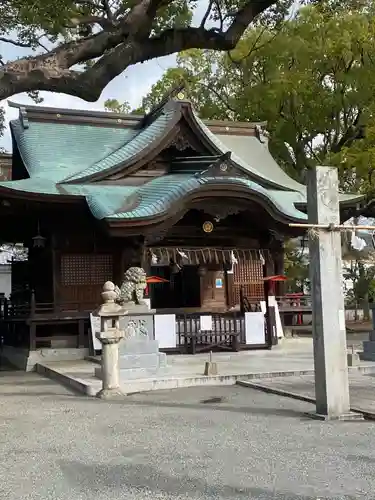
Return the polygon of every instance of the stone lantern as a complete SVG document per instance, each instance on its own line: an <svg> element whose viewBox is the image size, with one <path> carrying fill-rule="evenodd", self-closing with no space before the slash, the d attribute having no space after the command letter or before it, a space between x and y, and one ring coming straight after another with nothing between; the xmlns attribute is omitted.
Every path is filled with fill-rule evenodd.
<svg viewBox="0 0 375 500"><path fill-rule="evenodd" d="M120 389L119 380L119 344L125 335L124 331L120 329L120 318L126 315L128 311L115 302L118 296L115 285L109 281L104 284L102 294L103 303L96 312L100 319L100 331L96 335L102 346L101 369L102 388L97 394L97 398L109 399L123 395Z"/></svg>

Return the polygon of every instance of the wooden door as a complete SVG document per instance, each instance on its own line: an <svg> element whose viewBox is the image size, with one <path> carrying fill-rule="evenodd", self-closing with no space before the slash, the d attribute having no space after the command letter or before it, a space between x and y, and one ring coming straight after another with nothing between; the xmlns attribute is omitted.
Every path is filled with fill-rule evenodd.
<svg viewBox="0 0 375 500"><path fill-rule="evenodd" d="M101 303L101 294L104 283L109 280L113 281L113 258L111 254L77 254L65 253L61 255L60 266L59 303L69 308L84 310L93 308Z"/></svg>
<svg viewBox="0 0 375 500"><path fill-rule="evenodd" d="M233 295L231 301L234 305L240 305L240 289L243 288L245 297L246 297L251 301L259 301L264 299L263 268L262 260L251 259L253 260L239 260L239 262L233 266L232 291Z"/></svg>

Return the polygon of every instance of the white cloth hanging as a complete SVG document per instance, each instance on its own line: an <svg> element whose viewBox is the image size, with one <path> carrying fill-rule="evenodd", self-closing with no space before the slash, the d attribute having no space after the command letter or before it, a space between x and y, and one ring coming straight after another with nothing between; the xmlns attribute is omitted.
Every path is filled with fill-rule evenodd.
<svg viewBox="0 0 375 500"><path fill-rule="evenodd" d="M184 259L188 259L188 257L186 253L178 249L177 248L177 253Z"/></svg>
<svg viewBox="0 0 375 500"><path fill-rule="evenodd" d="M361 251L366 247L366 241L359 237L355 234L355 232L354 230L351 234L351 245L354 250Z"/></svg>
<svg viewBox="0 0 375 500"><path fill-rule="evenodd" d="M151 262L154 266L155 265L157 264L159 259L158 259L157 255L152 252L151 253Z"/></svg>
<svg viewBox="0 0 375 500"><path fill-rule="evenodd" d="M231 252L231 261L232 265L237 264L238 264L238 260L235 256L233 249Z"/></svg>
<svg viewBox="0 0 375 500"><path fill-rule="evenodd" d="M261 262L262 266L266 265L265 264L265 261L264 256L262 251L260 249L259 254L259 258Z"/></svg>

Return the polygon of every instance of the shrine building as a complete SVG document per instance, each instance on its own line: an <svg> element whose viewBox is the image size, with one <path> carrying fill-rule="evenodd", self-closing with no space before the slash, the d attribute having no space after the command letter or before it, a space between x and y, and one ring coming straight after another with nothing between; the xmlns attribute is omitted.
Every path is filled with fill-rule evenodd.
<svg viewBox="0 0 375 500"><path fill-rule="evenodd" d="M222 313L239 308L242 296L252 303L264 298L263 277L283 273L283 239L302 234L302 230L288 227L290 223L306 222L306 187L288 176L270 155L262 123L200 120L189 101L172 97L142 116L90 111L81 111L9 104L19 109L19 117L10 123L13 144L11 180L0 182L0 212L3 242L22 242L28 249L28 261L12 263L12 298L8 306L8 323L13 322L18 344L34 349L46 342L62 326L56 320L69 318L79 337L80 347L86 343L89 313L100 303L100 293L104 282L110 280L120 285L124 272L131 266L143 267L149 275L164 278L165 282L149 285L150 306L157 311L203 312ZM362 197L342 194L340 200L343 219ZM39 338L30 318L37 318L44 331Z"/></svg>

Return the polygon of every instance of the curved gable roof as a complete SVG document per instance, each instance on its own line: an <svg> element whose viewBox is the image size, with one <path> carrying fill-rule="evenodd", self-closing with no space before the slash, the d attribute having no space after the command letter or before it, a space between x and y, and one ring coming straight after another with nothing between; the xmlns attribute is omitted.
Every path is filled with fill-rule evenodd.
<svg viewBox="0 0 375 500"><path fill-rule="evenodd" d="M81 112L81 122L69 121L66 116L63 124L58 110L34 111L30 119L25 119L20 109L20 118L11 122L12 131L30 178L0 183L1 188L10 191L38 195L78 197L84 198L95 218L131 219L161 216L167 210L172 210L177 197L183 199L212 186L235 185L239 193L249 192L249 196L258 196L261 203L266 204L274 214L280 214L284 220L306 220L306 215L297 209L306 205L306 188L288 176L276 163L265 145L254 136L215 135L196 114L189 103L182 101L169 101L143 128L139 118L118 115L108 118L103 112L95 125L89 122L90 116L86 116ZM151 180L142 186L132 187L124 185L106 186L98 182L86 182L105 179L109 174L131 165L148 155L156 154L174 138L175 125L183 118L204 147L212 154L221 155L231 151L230 163L235 167L232 177L221 178L210 175L184 177L179 174L171 174ZM341 194L340 201L344 206L360 200L361 196ZM126 126L117 126L121 121L127 121ZM61 114L69 115L67 111L61 110ZM247 176L236 175L236 171Z"/></svg>
<svg viewBox="0 0 375 500"><path fill-rule="evenodd" d="M107 217L111 219L143 219L153 217L167 212L172 209L174 205L199 192L204 188L233 185L234 191L247 191L249 196L254 195L259 196L269 208L273 215L284 220L305 221L308 216L296 208L295 204L303 202L304 198L300 192L288 192L275 190L271 191L248 179L233 177L212 177L208 176L198 177L187 174L172 174L162 178L155 178L137 189L139 202L136 207L126 211L118 211Z"/></svg>
<svg viewBox="0 0 375 500"><path fill-rule="evenodd" d="M233 154L243 165L245 164L260 176L273 183L288 190L305 192L306 187L293 179L278 165L269 151L267 144L263 143L255 136L216 135L220 142L226 146Z"/></svg>
<svg viewBox="0 0 375 500"><path fill-rule="evenodd" d="M143 155L155 149L155 155L159 153L160 142L170 133L181 118L186 117L193 133L206 143L211 152L220 155L231 151L231 163L253 180L266 187L284 190L305 192L306 188L286 174L274 159L265 145L261 143L257 137L251 136L221 135L214 134L209 128L198 116L193 109L191 103L186 101L177 101L171 100L163 107L151 122L141 129L128 141L118 148L86 168L64 179L65 182L81 182L102 180L124 168L129 167L141 159Z"/></svg>
<svg viewBox="0 0 375 500"><path fill-rule="evenodd" d="M138 130L136 134L128 141L120 147L82 171L63 180L66 182L97 180L107 176L119 167L121 168L124 164L134 162L141 158L147 151L153 148L157 148L162 138L173 130L181 115L177 108L170 106L162 110L159 116L147 127Z"/></svg>
<svg viewBox="0 0 375 500"><path fill-rule="evenodd" d="M61 181L68 177L76 174L107 156L112 152L130 141L136 135L136 130L111 127L101 127L85 124L72 124L29 120L26 128L20 118L10 123L13 136L18 146L21 157L30 176L42 178L57 182Z"/></svg>

